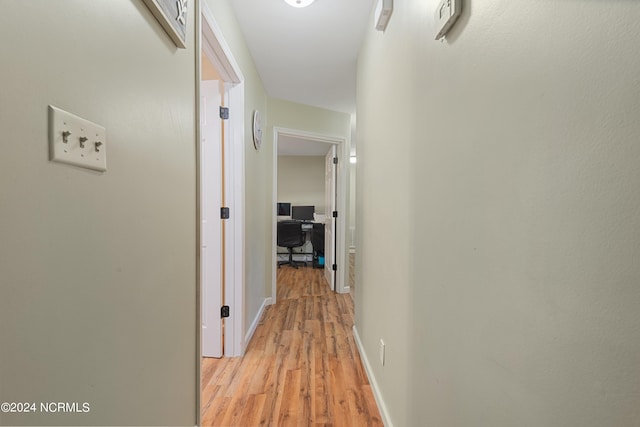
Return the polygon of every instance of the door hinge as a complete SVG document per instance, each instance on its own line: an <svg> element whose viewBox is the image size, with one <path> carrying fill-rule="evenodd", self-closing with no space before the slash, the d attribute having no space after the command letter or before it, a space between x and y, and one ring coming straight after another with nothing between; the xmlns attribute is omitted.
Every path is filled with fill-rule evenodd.
<svg viewBox="0 0 640 427"><path fill-rule="evenodd" d="M333 164L338 164L338 157L334 157L333 160Z"/></svg>
<svg viewBox="0 0 640 427"><path fill-rule="evenodd" d="M227 305L223 305L221 308L221 318L226 318L230 317L230 307Z"/></svg>
<svg viewBox="0 0 640 427"><path fill-rule="evenodd" d="M220 118L224 120L225 120L229 118L229 108L227 107L220 106Z"/></svg>
<svg viewBox="0 0 640 427"><path fill-rule="evenodd" d="M332 217L335 218L339 217L338 216L338 211L333 211L332 213Z"/></svg>
<svg viewBox="0 0 640 427"><path fill-rule="evenodd" d="M337 264L332 264L332 269L333 271L337 271Z"/></svg>
<svg viewBox="0 0 640 427"><path fill-rule="evenodd" d="M227 207L221 207L220 212L220 218L223 219L229 219L230 217L230 209Z"/></svg>

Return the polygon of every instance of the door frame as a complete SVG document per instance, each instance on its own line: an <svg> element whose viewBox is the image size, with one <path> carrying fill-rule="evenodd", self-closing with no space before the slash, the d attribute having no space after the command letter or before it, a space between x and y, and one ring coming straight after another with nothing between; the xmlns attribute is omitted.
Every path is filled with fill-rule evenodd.
<svg viewBox="0 0 640 427"><path fill-rule="evenodd" d="M348 214L347 196L349 180L349 165L350 150L348 138L281 127L274 126L273 141L273 173L272 180L273 184L272 205L272 285L271 303L276 304L277 288L276 284L277 268L277 183L278 161L278 142L280 136L296 137L335 145L337 149L338 164L337 173L337 195L336 208L339 214L336 223L336 262L338 266L335 279L336 291L340 293L348 293L350 289L348 284L349 270L346 225L346 221Z"/></svg>
<svg viewBox="0 0 640 427"><path fill-rule="evenodd" d="M244 227L245 220L244 209L245 180L244 175L244 77L211 11L206 2L201 2L201 45L197 46L198 74L201 68L201 52L204 51L208 58L213 63L224 82L226 102L230 110L230 117L223 124L227 141L224 158L225 166L225 183L226 203L230 209L230 218L225 221L226 244L225 287L226 304L231 307L231 315L225 321L224 356L239 356L243 354L246 346L244 335ZM198 142L200 137L198 128Z"/></svg>
<svg viewBox="0 0 640 427"><path fill-rule="evenodd" d="M195 99L196 153L196 190L197 194L196 219L196 295L197 331L196 335L197 409L196 420L200 425L201 397L201 357L202 339L201 335L202 315L201 311L200 248L201 244L200 237L200 148L201 131L200 126L200 89L202 58L202 51L214 65L224 82L225 101L230 111L230 118L223 123L227 143L224 156L225 166L225 183L226 203L230 210L230 218L225 221L225 303L231 307L231 316L225 319L224 356L241 356L247 347L244 338L244 233L245 218L244 209L245 181L244 176L244 89L244 76L211 11L205 1L196 1L196 28L195 59L196 95Z"/></svg>

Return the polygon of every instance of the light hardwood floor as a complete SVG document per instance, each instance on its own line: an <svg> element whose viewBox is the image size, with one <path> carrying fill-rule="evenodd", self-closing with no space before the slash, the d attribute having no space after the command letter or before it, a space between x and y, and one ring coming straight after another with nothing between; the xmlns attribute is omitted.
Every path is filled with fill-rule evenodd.
<svg viewBox="0 0 640 427"><path fill-rule="evenodd" d="M309 268L296 269L284 265L277 273L278 303L267 308L243 358L202 359L202 425L243 427L258 426L382 426L381 418L358 353L352 333L353 317L353 303L350 294L335 294L329 290L321 270Z"/></svg>

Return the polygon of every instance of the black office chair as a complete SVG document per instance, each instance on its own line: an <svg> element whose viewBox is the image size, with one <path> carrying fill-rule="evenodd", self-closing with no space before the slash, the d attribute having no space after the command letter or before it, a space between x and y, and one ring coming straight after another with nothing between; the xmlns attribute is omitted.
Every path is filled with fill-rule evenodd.
<svg viewBox="0 0 640 427"><path fill-rule="evenodd" d="M304 264L306 267L307 263L303 261L293 261L293 248L303 246L305 242L305 238L302 229L302 223L295 221L281 221L277 223L277 245L281 247L287 247L289 255L288 261L282 261L278 262L278 268L282 265L288 264L297 269L299 265Z"/></svg>
<svg viewBox="0 0 640 427"><path fill-rule="evenodd" d="M324 257L325 249L325 224L319 223L314 223L311 237L311 241L313 248L313 266L316 268L324 268L324 263L322 264L319 263L319 258Z"/></svg>

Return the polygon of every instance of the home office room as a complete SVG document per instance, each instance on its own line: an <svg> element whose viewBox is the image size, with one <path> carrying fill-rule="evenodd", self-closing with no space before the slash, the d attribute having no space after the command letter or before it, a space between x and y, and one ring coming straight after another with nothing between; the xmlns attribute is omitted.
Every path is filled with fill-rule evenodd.
<svg viewBox="0 0 640 427"><path fill-rule="evenodd" d="M293 135L283 135L278 139L277 154L276 219L276 234L277 268L297 269L307 267L321 270L328 286L333 289L335 285L332 266L335 262L335 228L332 214L335 210L336 188L335 148L332 144L316 141Z"/></svg>
<svg viewBox="0 0 640 427"><path fill-rule="evenodd" d="M281 284L290 280L296 283L304 282L303 274L318 274L322 280L318 286L341 293L349 293L348 277L349 271L348 259L347 226L349 199L349 158L353 126L351 114L303 105L280 99L269 98L269 109L265 131L266 140L271 146L273 183L271 200L272 220L272 259L271 304L287 297L279 295ZM293 207L313 206L313 220L301 220L307 229L304 233L305 245L294 248L293 261L306 261L308 265L295 268L288 264L278 265L288 259L288 249L277 244L277 226L280 220L290 220L293 212L289 211L287 215L278 215L278 203L289 204ZM332 270L328 272L320 268L313 268L313 254L311 224L325 222L325 248L333 248L332 252L325 252L324 264ZM326 175L327 157L336 156L338 164L332 164L334 176L333 189L334 210L338 212L338 218L325 216L333 210L327 207ZM332 269L334 263L337 270Z"/></svg>

